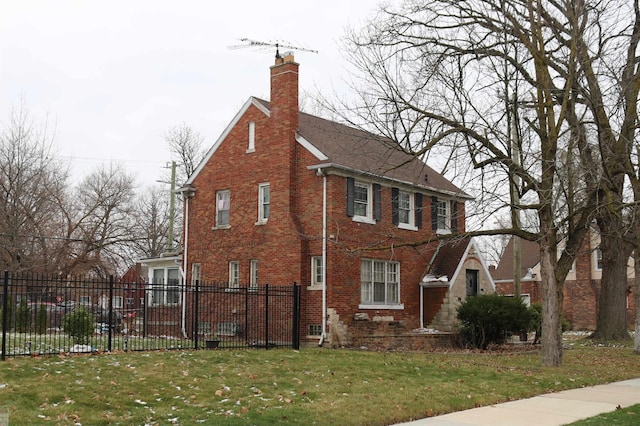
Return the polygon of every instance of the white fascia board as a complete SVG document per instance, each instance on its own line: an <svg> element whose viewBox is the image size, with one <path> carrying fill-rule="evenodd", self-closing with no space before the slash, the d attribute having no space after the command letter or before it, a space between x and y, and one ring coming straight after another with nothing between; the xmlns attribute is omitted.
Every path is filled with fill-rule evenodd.
<svg viewBox="0 0 640 426"><path fill-rule="evenodd" d="M319 160L322 161L327 161L329 158L310 142L303 137L299 134L296 134L296 141Z"/></svg>
<svg viewBox="0 0 640 426"><path fill-rule="evenodd" d="M241 118L252 105L257 108L269 117L271 112L253 97L250 97L236 114L209 150L194 172L184 184L192 184L195 179L207 163Z"/></svg>
<svg viewBox="0 0 640 426"><path fill-rule="evenodd" d="M492 276L490 273L483 256L482 256L476 243L472 237L464 252L450 282L450 288L456 280L469 254L471 248L473 247L476 255L475 255L479 260L482 266L484 272L488 278L491 286L494 291L496 290L496 286Z"/></svg>

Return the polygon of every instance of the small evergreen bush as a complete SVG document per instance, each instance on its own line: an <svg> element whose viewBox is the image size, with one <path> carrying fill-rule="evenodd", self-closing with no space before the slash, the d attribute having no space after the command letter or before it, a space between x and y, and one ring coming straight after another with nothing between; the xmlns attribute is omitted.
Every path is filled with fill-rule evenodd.
<svg viewBox="0 0 640 426"><path fill-rule="evenodd" d="M489 344L499 344L504 342L509 335L517 334L527 331L530 326L530 317L526 306L521 298L492 295L477 295L466 299L458 308L457 317L460 322L459 335L462 343L465 347L469 346L485 350Z"/></svg>
<svg viewBox="0 0 640 426"><path fill-rule="evenodd" d="M532 343L536 344L540 342L541 335L542 329L542 303L533 303L528 309L530 317L530 321L529 330L535 332L534 342ZM570 329L570 325L563 312L561 317L562 327L562 332L566 331Z"/></svg>
<svg viewBox="0 0 640 426"><path fill-rule="evenodd" d="M79 308L70 313L66 314L63 319L63 329L73 340L74 344L88 344L95 329L95 317L83 307L79 307Z"/></svg>
<svg viewBox="0 0 640 426"><path fill-rule="evenodd" d="M45 304L41 304L37 308L35 316L35 329L36 333L41 334L45 334L47 326L47 308Z"/></svg>
<svg viewBox="0 0 640 426"><path fill-rule="evenodd" d="M30 328L31 322L31 310L25 299L26 298L22 298L16 310L16 332L21 333L28 332Z"/></svg>

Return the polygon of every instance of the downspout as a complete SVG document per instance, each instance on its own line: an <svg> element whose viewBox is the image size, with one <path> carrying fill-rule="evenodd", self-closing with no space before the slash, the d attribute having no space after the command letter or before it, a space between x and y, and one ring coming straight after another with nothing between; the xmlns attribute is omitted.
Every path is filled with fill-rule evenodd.
<svg viewBox="0 0 640 426"><path fill-rule="evenodd" d="M320 168L316 172L323 177L323 194L322 217L322 272L323 276L322 297L322 331L318 346L322 346L325 338L326 338L327 316L327 280L326 267L327 245L327 177L325 173L324 174Z"/></svg>
<svg viewBox="0 0 640 426"><path fill-rule="evenodd" d="M183 262L182 271L182 311L181 326L184 338L187 339L188 338L186 330L186 277L186 273L188 253L188 246L189 224L189 196L184 192L185 198L184 230L185 235L184 236Z"/></svg>

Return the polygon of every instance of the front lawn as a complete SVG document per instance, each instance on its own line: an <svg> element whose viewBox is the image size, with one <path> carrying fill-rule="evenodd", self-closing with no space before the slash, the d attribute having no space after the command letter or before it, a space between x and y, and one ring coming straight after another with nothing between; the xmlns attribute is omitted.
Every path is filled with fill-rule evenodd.
<svg viewBox="0 0 640 426"><path fill-rule="evenodd" d="M122 353L10 359L0 364L0 409L8 409L11 425L56 424L210 424L214 423L251 424L383 425L566 389L640 377L640 359L630 348L592 345L577 340L565 354L565 364L559 368L547 368L540 365L538 353L382 353L314 348L301 350L179 351L144 353Z"/></svg>

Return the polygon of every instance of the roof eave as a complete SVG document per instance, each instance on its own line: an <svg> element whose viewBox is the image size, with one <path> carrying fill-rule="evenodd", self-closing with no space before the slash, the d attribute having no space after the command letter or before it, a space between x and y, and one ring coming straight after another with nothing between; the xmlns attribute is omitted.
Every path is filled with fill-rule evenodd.
<svg viewBox="0 0 640 426"><path fill-rule="evenodd" d="M345 176L359 175L390 182L398 183L410 187L415 187L420 188L428 192L447 195L460 199L473 200L473 197L463 192L456 192L437 188L427 185L419 184L399 179L391 178L386 176L352 168L336 163L321 163L307 166L308 170L316 171L321 169L326 170L333 171L333 174Z"/></svg>

